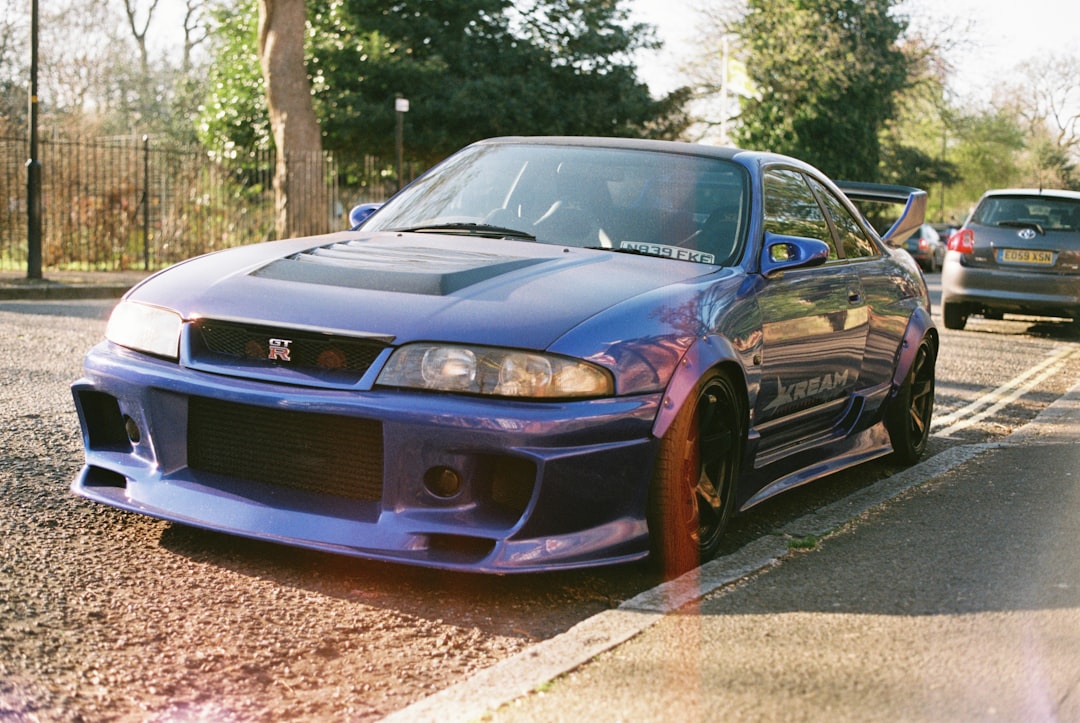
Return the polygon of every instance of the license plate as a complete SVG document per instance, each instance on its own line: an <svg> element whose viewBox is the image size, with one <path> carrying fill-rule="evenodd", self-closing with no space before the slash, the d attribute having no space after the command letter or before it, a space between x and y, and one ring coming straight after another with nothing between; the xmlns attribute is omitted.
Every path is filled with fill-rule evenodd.
<svg viewBox="0 0 1080 723"><path fill-rule="evenodd" d="M998 263L1013 264L1054 265L1054 252L1050 251L1031 250L1023 249L1000 249L998 252Z"/></svg>

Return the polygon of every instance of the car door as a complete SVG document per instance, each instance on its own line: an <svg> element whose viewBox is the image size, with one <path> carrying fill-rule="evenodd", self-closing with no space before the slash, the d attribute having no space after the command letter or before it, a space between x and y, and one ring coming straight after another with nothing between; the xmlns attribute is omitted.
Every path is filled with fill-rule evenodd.
<svg viewBox="0 0 1080 723"><path fill-rule="evenodd" d="M787 271L765 279L759 302L762 319L762 375L755 411L755 426L761 436L758 466L804 447L824 441L841 432L856 390L867 337L868 311L861 289L859 277L837 242L837 236L820 198L801 171L782 167L768 169L763 176L764 228L770 233L819 239L831 247L829 260L821 266Z"/></svg>
<svg viewBox="0 0 1080 723"><path fill-rule="evenodd" d="M809 177L809 182L824 205L831 225L839 241L840 250L850 271L857 275L861 304L851 310L866 321L861 368L857 377L856 394L878 401L891 382L895 366L897 350L909 321L910 310L907 305L897 300L916 294L915 290L902 288L908 283L909 276L895 273L895 261L868 233L849 207L820 182Z"/></svg>

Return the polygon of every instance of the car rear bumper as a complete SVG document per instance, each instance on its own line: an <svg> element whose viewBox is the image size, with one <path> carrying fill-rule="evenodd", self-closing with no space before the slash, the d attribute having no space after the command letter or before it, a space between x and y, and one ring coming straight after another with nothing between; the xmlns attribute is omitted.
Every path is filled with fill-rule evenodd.
<svg viewBox="0 0 1080 723"><path fill-rule="evenodd" d="M1029 272L1017 267L1006 270L965 266L959 262L958 254L950 252L946 259L942 274L942 304L964 304L964 305L1003 312L1076 318L1080 315L1080 278L1074 275L1054 274L1043 272Z"/></svg>
<svg viewBox="0 0 1080 723"><path fill-rule="evenodd" d="M87 462L71 487L76 494L108 505L188 525L336 553L436 567L491 572L520 572L596 565L643 558L648 554L647 492L657 445L650 433L660 395L572 402L532 403L390 391L365 392L316 390L219 378L101 344L87 356L85 377L72 386L84 438Z"/></svg>

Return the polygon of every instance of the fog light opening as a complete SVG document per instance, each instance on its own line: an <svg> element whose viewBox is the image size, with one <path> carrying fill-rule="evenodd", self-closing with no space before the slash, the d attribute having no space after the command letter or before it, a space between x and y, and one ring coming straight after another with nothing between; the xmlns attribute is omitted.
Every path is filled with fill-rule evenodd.
<svg viewBox="0 0 1080 723"><path fill-rule="evenodd" d="M138 445L141 440L141 432L135 421L130 417L125 415L124 420L124 428L128 439L132 445Z"/></svg>
<svg viewBox="0 0 1080 723"><path fill-rule="evenodd" d="M431 468L425 473L424 480L425 487L432 495L444 499L452 498L460 492L462 485L462 479L459 473L448 467L441 466Z"/></svg>

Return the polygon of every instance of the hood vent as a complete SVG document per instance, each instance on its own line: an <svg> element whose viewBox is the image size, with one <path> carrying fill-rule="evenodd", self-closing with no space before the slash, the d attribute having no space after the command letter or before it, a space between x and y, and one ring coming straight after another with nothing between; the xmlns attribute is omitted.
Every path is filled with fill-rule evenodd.
<svg viewBox="0 0 1080 723"><path fill-rule="evenodd" d="M354 241L315 248L271 263L253 272L253 276L279 280L369 290L443 296L506 273L540 263L545 260L430 247L382 246Z"/></svg>

